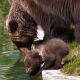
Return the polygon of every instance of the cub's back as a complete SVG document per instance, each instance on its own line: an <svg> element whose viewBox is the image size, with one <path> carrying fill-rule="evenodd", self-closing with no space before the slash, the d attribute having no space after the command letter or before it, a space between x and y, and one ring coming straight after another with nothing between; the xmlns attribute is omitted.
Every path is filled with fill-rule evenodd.
<svg viewBox="0 0 80 80"><path fill-rule="evenodd" d="M68 50L68 46L67 43L62 40L58 38L56 38L49 40L45 45L46 50L48 50L54 52L58 50L60 48L65 51Z"/></svg>

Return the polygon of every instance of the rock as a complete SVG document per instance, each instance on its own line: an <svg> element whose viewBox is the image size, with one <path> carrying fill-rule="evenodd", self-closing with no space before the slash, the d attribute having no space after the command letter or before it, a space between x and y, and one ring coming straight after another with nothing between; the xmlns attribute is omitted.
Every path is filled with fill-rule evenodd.
<svg viewBox="0 0 80 80"><path fill-rule="evenodd" d="M43 80L80 80L80 76L71 76L65 75L61 72L59 71L61 70L43 70L42 72L42 76Z"/></svg>

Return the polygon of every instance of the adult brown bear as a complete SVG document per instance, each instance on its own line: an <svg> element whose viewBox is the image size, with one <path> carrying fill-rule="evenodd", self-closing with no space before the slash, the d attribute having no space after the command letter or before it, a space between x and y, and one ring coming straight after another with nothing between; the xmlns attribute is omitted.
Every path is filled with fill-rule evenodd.
<svg viewBox="0 0 80 80"><path fill-rule="evenodd" d="M60 38L64 40L67 40L68 30L69 29L71 24L76 24L75 30L74 33L75 39L77 43L80 43L80 27L79 29L80 25L80 0L13 0L13 2L9 13L8 16L6 23L6 26L8 30L10 36L12 40L16 45L22 53L26 53L24 52L28 50L26 49L30 49L35 37L36 37L37 33L37 25L40 25L43 29L45 34L44 36L44 40L42 41L47 41L49 39L56 37Z"/></svg>

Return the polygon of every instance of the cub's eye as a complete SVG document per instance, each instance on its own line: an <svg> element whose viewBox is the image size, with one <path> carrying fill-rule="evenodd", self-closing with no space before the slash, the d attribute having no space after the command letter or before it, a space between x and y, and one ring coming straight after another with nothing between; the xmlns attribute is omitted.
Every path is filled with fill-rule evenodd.
<svg viewBox="0 0 80 80"><path fill-rule="evenodd" d="M31 66L26 66L28 68Z"/></svg>
<svg viewBox="0 0 80 80"><path fill-rule="evenodd" d="M33 70L35 68L32 67L29 69Z"/></svg>

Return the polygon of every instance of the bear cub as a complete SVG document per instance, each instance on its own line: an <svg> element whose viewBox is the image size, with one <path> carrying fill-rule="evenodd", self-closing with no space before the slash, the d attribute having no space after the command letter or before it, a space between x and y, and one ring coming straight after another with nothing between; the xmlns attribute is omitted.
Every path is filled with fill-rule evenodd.
<svg viewBox="0 0 80 80"><path fill-rule="evenodd" d="M67 45L63 40L57 38L53 38L55 39L52 39L43 44L37 46L36 49L33 50L28 52L27 54L26 52L26 55L24 59L24 63L26 67L26 73L32 74L35 73L40 70L55 69L60 69L61 67L61 63L63 58L67 55L68 55L69 51L69 49ZM44 63L44 64L41 68L41 64Z"/></svg>

